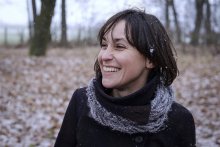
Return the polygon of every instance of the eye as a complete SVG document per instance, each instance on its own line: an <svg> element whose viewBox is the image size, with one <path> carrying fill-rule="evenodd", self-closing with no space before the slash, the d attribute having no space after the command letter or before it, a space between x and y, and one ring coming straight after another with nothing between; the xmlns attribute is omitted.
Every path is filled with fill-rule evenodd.
<svg viewBox="0 0 220 147"><path fill-rule="evenodd" d="M116 44L115 46L117 50L122 50L126 49L126 46L122 44Z"/></svg>
<svg viewBox="0 0 220 147"><path fill-rule="evenodd" d="M99 46L101 46L101 49L106 49L107 48L107 44L105 43L103 43Z"/></svg>

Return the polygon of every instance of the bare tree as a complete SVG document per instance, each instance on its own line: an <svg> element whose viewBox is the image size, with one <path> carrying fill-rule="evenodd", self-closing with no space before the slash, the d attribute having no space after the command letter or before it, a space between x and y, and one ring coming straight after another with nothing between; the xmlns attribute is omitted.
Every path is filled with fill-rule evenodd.
<svg viewBox="0 0 220 147"><path fill-rule="evenodd" d="M177 42L179 43L183 42L181 40L181 30L179 24L178 17L174 3L174 0L171 0L171 7L173 11L174 18L176 30L177 36Z"/></svg>
<svg viewBox="0 0 220 147"><path fill-rule="evenodd" d="M36 7L36 0L32 0L32 9L33 23L31 24L32 28L32 34L34 34L34 32L35 28L34 30L36 23L37 12Z"/></svg>
<svg viewBox="0 0 220 147"><path fill-rule="evenodd" d="M68 46L67 37L67 31L66 16L66 0L62 0L61 7L61 11L62 9L61 14L61 38L60 45L66 47Z"/></svg>
<svg viewBox="0 0 220 147"><path fill-rule="evenodd" d="M212 22L213 24L212 25L217 29L213 29L212 31L213 37L212 35L214 42L215 50L216 50L215 52L219 54L220 52L220 32L216 30L220 30L220 12L219 14L220 1L218 0L214 0L212 4L212 14L211 16L213 21Z"/></svg>
<svg viewBox="0 0 220 147"><path fill-rule="evenodd" d="M32 6L33 20L34 25L36 22L37 13L36 10L36 0L32 0Z"/></svg>
<svg viewBox="0 0 220 147"><path fill-rule="evenodd" d="M212 28L211 30L211 13L209 0L205 0L206 8L206 14L205 21L205 25L206 37L205 35L206 44L208 44L208 45L213 43L214 41Z"/></svg>
<svg viewBox="0 0 220 147"><path fill-rule="evenodd" d="M215 41L215 37L214 39L215 33L212 29L211 26L212 21L211 20L211 8L209 0L195 0L196 4L196 12L195 27L193 33L192 31L191 42L192 45L196 45L199 44L199 40L201 35L200 36L200 32L202 25L203 22L204 24L204 29L205 33L203 38L201 38L203 43L208 44L206 45L213 44ZM204 9L204 13L203 11Z"/></svg>
<svg viewBox="0 0 220 147"><path fill-rule="evenodd" d="M166 0L165 5L165 18L166 22L165 26L168 32L172 31L170 29L170 24L169 13L169 9L170 7L173 13L174 18L174 22L176 29L177 38L177 42L180 43L182 42L181 37L181 30L179 24L178 17L174 3L174 0Z"/></svg>
<svg viewBox="0 0 220 147"><path fill-rule="evenodd" d="M46 50L48 42L48 40L50 36L50 24L51 26L52 17L54 13L54 11L56 0L41 0L41 9L40 14L36 16L36 22L34 26L34 35L32 40L31 41L31 46L29 51L30 55L41 56L46 54Z"/></svg>
<svg viewBox="0 0 220 147"><path fill-rule="evenodd" d="M169 5L169 0L166 0L165 3L165 27L168 32L170 32L170 25L169 12L169 7L170 3Z"/></svg>
<svg viewBox="0 0 220 147"><path fill-rule="evenodd" d="M196 12L195 26L191 36L191 44L194 45L198 45L199 41L198 43L199 37L199 33L200 31L203 18L203 7L205 0L195 0Z"/></svg>
<svg viewBox="0 0 220 147"><path fill-rule="evenodd" d="M6 26L4 29L4 46L6 46L7 48L8 44L8 28Z"/></svg>

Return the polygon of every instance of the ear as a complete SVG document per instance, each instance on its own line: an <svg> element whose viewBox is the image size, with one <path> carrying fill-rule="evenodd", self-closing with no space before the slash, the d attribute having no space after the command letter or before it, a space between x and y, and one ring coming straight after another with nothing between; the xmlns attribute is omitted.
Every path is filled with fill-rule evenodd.
<svg viewBox="0 0 220 147"><path fill-rule="evenodd" d="M151 69L155 67L154 63L147 58L146 57L146 61L145 65L147 69Z"/></svg>

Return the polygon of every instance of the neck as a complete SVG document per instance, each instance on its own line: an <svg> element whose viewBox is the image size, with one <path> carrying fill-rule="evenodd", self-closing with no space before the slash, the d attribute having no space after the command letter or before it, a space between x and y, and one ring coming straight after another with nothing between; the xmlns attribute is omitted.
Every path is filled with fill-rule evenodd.
<svg viewBox="0 0 220 147"><path fill-rule="evenodd" d="M125 90L123 90L113 89L112 94L113 97L123 97L128 95L132 92Z"/></svg>
<svg viewBox="0 0 220 147"><path fill-rule="evenodd" d="M143 87L145 87L143 86L147 83L146 82L142 82L142 83L135 86L128 87L118 88L114 88L112 91L112 96L115 97L122 97L127 96L137 91ZM142 80L145 81L147 80Z"/></svg>

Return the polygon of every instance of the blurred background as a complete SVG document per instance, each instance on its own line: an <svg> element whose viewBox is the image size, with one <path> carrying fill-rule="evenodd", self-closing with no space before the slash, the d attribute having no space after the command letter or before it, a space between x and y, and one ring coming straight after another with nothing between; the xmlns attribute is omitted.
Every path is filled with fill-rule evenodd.
<svg viewBox="0 0 220 147"><path fill-rule="evenodd" d="M33 0L24 0L20 1L12 0L1 0L0 5L0 45L7 47L13 46L14 47L18 47L30 45L32 38L35 42L37 41L36 37L45 36L45 32L48 32L48 43L55 45L65 46L84 45L93 45L97 44L96 37L98 30L105 20L118 11L127 8L137 7L155 15L161 20L175 43L181 44L200 45L215 45L217 50L212 52L219 52L217 47L220 43L219 37L220 35L220 4L219 0L187 0L179 2L172 0L124 0L114 1L108 0L104 1L98 0L55 0L47 1Z"/></svg>
<svg viewBox="0 0 220 147"><path fill-rule="evenodd" d="M188 0L182 1L170 0L72 0L0 0L0 112L0 146L14 146L18 147L53 146L58 132L67 106L72 94L76 88L86 86L90 79L94 76L93 65L99 50L99 46L97 40L97 34L100 28L107 19L118 11L128 8L139 8L147 12L156 16L161 20L173 42L178 54L178 62L180 73L173 85L176 91L176 101L187 107L192 113L195 119L197 143L197 147L216 147L220 146L220 68L219 64L220 60L220 0Z"/></svg>

